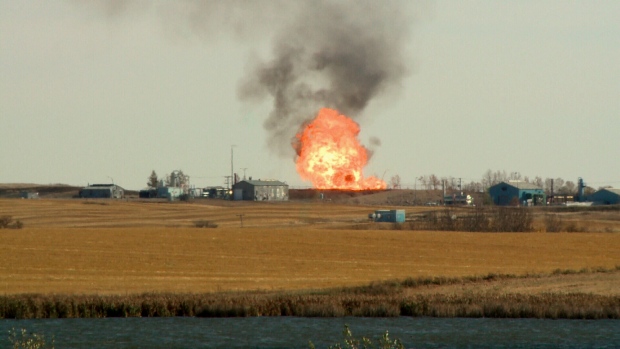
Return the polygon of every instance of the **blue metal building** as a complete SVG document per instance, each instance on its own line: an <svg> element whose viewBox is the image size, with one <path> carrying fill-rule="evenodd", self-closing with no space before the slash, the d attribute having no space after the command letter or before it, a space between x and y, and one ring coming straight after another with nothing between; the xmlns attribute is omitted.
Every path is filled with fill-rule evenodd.
<svg viewBox="0 0 620 349"><path fill-rule="evenodd" d="M511 205L534 206L545 205L546 201L546 196L543 189L531 183L520 181L510 181L506 182L501 182L489 188L489 193L494 204L501 206Z"/></svg>
<svg viewBox="0 0 620 349"><path fill-rule="evenodd" d="M613 205L620 204L620 189L614 188L605 188L599 190L591 195L587 196L587 201L591 201L595 204L604 205Z"/></svg>

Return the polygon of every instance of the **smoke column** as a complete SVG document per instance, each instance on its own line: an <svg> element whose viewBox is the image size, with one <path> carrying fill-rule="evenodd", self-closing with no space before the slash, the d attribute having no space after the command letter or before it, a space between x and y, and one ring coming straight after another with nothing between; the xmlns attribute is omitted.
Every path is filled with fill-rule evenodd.
<svg viewBox="0 0 620 349"><path fill-rule="evenodd" d="M256 102L273 99L273 108L263 125L269 136L269 148L282 156L288 157L292 155L291 141L304 123L313 118L321 107L333 108L352 118L358 117L371 101L391 87L398 87L407 70L404 52L412 21L409 1L403 0L378 1L374 0L275 0L253 1L236 0L210 1L152 2L145 0L95 0L86 3L75 1L82 6L97 6L109 16L138 15L154 11L160 15L165 26L174 31L196 35L206 41L226 34L248 43L260 36L272 39L272 57L266 60L256 58L249 63L246 75L239 84L238 95L243 102Z"/></svg>
<svg viewBox="0 0 620 349"><path fill-rule="evenodd" d="M304 123L315 116L320 107L334 108L354 119L364 110L370 101L390 87L398 86L407 72L404 55L404 47L408 38L411 19L406 16L406 3L394 1L302 1L290 20L273 37L273 59L266 61L256 61L240 85L239 95L242 100L273 98L273 109L263 126L270 135L269 144L271 149L284 156L291 156L291 139Z"/></svg>

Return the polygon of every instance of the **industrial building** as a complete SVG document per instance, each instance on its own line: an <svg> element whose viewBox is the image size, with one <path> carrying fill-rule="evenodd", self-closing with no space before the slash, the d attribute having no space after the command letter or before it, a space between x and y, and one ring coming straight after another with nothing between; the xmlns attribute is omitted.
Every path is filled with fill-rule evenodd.
<svg viewBox="0 0 620 349"><path fill-rule="evenodd" d="M150 183L150 187L139 191L139 198L160 198L167 199L171 201L192 198L201 196L203 190L195 188L190 185L190 176L185 174L180 170L176 170L158 181L154 188Z"/></svg>
<svg viewBox="0 0 620 349"><path fill-rule="evenodd" d="M233 185L233 199L236 200L270 201L289 201L289 186L285 183L275 180L253 180L243 180Z"/></svg>
<svg viewBox="0 0 620 349"><path fill-rule="evenodd" d="M163 198L172 201L180 199L184 192L183 188L177 187L158 187L156 197L159 198Z"/></svg>
<svg viewBox="0 0 620 349"><path fill-rule="evenodd" d="M546 195L541 187L534 185L534 184L522 181L509 181L507 182L501 182L489 188L489 193L493 203L500 206L512 205L533 206L545 205L546 201Z"/></svg>
<svg viewBox="0 0 620 349"><path fill-rule="evenodd" d="M228 194L229 196L229 190L221 186L210 186L212 187L207 187L202 189L202 197L205 198L225 198Z"/></svg>
<svg viewBox="0 0 620 349"><path fill-rule="evenodd" d="M156 198L157 196L157 188L147 188L149 189L144 189L139 191L139 198Z"/></svg>
<svg viewBox="0 0 620 349"><path fill-rule="evenodd" d="M594 203L592 204L599 205L615 205L620 204L620 189L616 188L603 188L592 194L587 196L586 200Z"/></svg>
<svg viewBox="0 0 620 349"><path fill-rule="evenodd" d="M118 185L112 184L93 184L83 188L79 192L79 198L117 198L119 199L124 197L124 189Z"/></svg>
<svg viewBox="0 0 620 349"><path fill-rule="evenodd" d="M455 194L451 195L445 195L443 201L444 199L444 205L474 205L474 200L472 196L470 195L458 194Z"/></svg>

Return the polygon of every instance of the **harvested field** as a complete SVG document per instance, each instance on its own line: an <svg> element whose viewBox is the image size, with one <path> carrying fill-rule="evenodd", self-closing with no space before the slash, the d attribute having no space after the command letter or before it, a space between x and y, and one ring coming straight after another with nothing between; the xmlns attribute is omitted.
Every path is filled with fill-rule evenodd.
<svg viewBox="0 0 620 349"><path fill-rule="evenodd" d="M198 293L237 290L302 290L361 285L376 281L432 276L458 277L490 274L528 274L551 273L556 269L613 268L620 264L620 235L615 233L501 233L426 232L382 229L385 225L371 225L362 230L350 229L366 222L366 216L371 210L385 208L309 202L267 203L212 201L207 200L190 203L174 203L150 201L20 200L2 199L0 203L0 215L9 215L23 222L25 228L0 230L0 294L36 293L47 294L137 294L148 292ZM532 284L509 280L494 286L523 293L564 292L582 292L608 295L618 288L618 272L597 274L562 275L549 284L540 279ZM596 217L597 222L616 227L619 223L596 214L582 216L580 224L588 225L587 217ZM198 220L208 220L217 224L218 228L196 228L193 223ZM408 213L430 209L406 207ZM605 214L617 217L618 211Z"/></svg>

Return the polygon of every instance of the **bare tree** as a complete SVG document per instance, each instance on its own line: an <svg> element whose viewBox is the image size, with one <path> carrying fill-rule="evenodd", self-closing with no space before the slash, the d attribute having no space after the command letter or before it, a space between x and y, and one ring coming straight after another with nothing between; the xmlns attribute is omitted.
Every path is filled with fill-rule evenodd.
<svg viewBox="0 0 620 349"><path fill-rule="evenodd" d="M498 184L493 182L493 173L489 168L483 175L482 183L485 188L488 188L496 184Z"/></svg>
<svg viewBox="0 0 620 349"><path fill-rule="evenodd" d="M584 194L586 195L590 195L597 191L593 188L589 186L586 186L584 189Z"/></svg>
<svg viewBox="0 0 620 349"><path fill-rule="evenodd" d="M434 174L431 174L429 177L429 181L432 186L433 190L436 190L440 183L440 181L438 177Z"/></svg>
<svg viewBox="0 0 620 349"><path fill-rule="evenodd" d="M539 176L536 176L533 181L532 183L537 186L543 189L544 183L543 179Z"/></svg>
<svg viewBox="0 0 620 349"><path fill-rule="evenodd" d="M547 195L552 195L555 190L555 189L551 187L554 187L554 179L552 178L546 178L544 182L544 188Z"/></svg>
<svg viewBox="0 0 620 349"><path fill-rule="evenodd" d="M430 188L429 181L427 176L420 176L419 179L421 183L423 188L427 190L431 189Z"/></svg>
<svg viewBox="0 0 620 349"><path fill-rule="evenodd" d="M574 182L570 181L566 181L561 189L562 193L568 195L573 194L575 193L576 185Z"/></svg>
<svg viewBox="0 0 620 349"><path fill-rule="evenodd" d="M482 184L480 182L476 182L472 181L469 183L464 185L464 190L470 192L482 192L483 188Z"/></svg>
<svg viewBox="0 0 620 349"><path fill-rule="evenodd" d="M508 181L509 177L504 169L504 171L500 171L498 170L493 173L493 181L495 184Z"/></svg>
<svg viewBox="0 0 620 349"><path fill-rule="evenodd" d="M151 174L148 178L147 186L150 188L157 188L158 184L158 177L155 171L153 170Z"/></svg>
<svg viewBox="0 0 620 349"><path fill-rule="evenodd" d="M564 186L564 182L565 182L563 179L558 177L554 181L554 188L562 188Z"/></svg>
<svg viewBox="0 0 620 349"><path fill-rule="evenodd" d="M391 184L392 189L401 189L401 179L399 175L396 175L392 177L390 181L390 186Z"/></svg>

